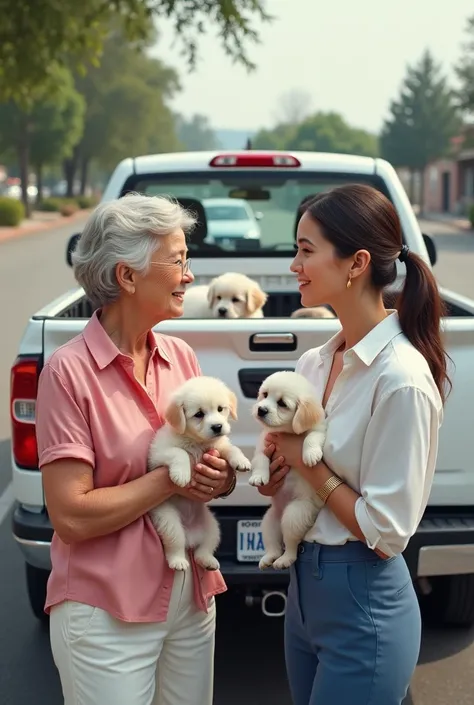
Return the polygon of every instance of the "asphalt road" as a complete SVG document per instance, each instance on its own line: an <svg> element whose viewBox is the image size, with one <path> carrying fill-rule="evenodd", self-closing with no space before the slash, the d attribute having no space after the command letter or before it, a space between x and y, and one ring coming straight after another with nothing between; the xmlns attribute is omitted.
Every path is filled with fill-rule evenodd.
<svg viewBox="0 0 474 705"><path fill-rule="evenodd" d="M78 228L77 221L73 228L64 228L0 244L0 326L4 333L0 353L0 496L10 481L8 396L9 370L29 316L43 304L47 303L73 285L73 279L64 257L67 236ZM0 526L0 700L3 705L61 705L61 696L58 679L51 658L47 631L41 628L30 613L26 595L21 557L10 535L9 514ZM282 647L282 620L265 618L257 608L247 608L231 594L218 598L218 625L216 663L216 690L215 705L259 704L291 705L285 677ZM472 705L474 701L472 678L474 671L474 631L425 630L421 655L406 705ZM474 298L474 282L470 282L474 264L474 235L462 233L439 223L422 223L424 231L434 235L439 249L439 261L435 271L443 285Z"/></svg>

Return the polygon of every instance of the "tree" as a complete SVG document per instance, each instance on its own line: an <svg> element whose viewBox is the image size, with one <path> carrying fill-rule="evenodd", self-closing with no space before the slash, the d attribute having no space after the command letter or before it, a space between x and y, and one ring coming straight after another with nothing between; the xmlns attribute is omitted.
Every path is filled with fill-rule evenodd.
<svg viewBox="0 0 474 705"><path fill-rule="evenodd" d="M211 126L207 117L203 115L195 114L188 121L181 115L175 115L176 133L178 139L185 149L191 151L197 151L218 149L220 146L219 142Z"/></svg>
<svg viewBox="0 0 474 705"><path fill-rule="evenodd" d="M285 92L280 96L276 110L277 124L298 124L305 120L310 114L312 99L311 94L307 91L295 88Z"/></svg>
<svg viewBox="0 0 474 705"><path fill-rule="evenodd" d="M31 156L35 161L35 166L39 167L60 160L80 136L83 126L82 122L84 108L82 99L74 89L72 77L67 70L57 68L54 73L55 92L53 97L47 98L43 97L29 103L27 107L21 107L12 100L0 104L0 151L9 153L14 152L17 157L22 188L22 199L28 216L31 208L27 192L29 180L29 166Z"/></svg>
<svg viewBox="0 0 474 705"><path fill-rule="evenodd" d="M196 64L198 39L212 23L216 27L221 45L226 53L249 68L254 68L244 47L248 41L258 42L258 35L252 24L252 20L268 21L272 18L263 9L263 0L81 0L0 0L0 99L4 101L12 99L24 106L30 104L32 95L39 90L51 89L50 74L57 66L70 67L84 71L89 64L98 65L110 24L117 21L129 41L147 40L150 19L169 18L191 68Z"/></svg>
<svg viewBox="0 0 474 705"><path fill-rule="evenodd" d="M282 149L314 151L336 153L356 154L368 156L376 156L378 152L378 145L376 136L363 130L351 127L339 114L332 112L327 113L319 112L296 124L281 124L272 130L261 130L254 139L254 147L261 149Z"/></svg>
<svg viewBox="0 0 474 705"><path fill-rule="evenodd" d="M466 34L468 35L468 39L463 46L464 53L455 69L455 72L459 82L460 86L455 94L457 104L462 112L471 117L474 113L474 15L467 20Z"/></svg>
<svg viewBox="0 0 474 705"><path fill-rule="evenodd" d="M36 174L39 202L42 198L43 184L43 167L60 164L64 158L70 156L75 145L81 138L84 127L85 102L83 97L75 90L72 75L67 70L62 70L63 89L58 96L40 103L33 108L31 115L32 123L30 151L30 160Z"/></svg>
<svg viewBox="0 0 474 705"><path fill-rule="evenodd" d="M422 178L429 163L446 155L449 151L452 138L457 134L461 126L460 119L455 106L454 94L430 52L426 50L418 63L414 67L409 66L398 99L391 102L390 113L383 126L380 139L382 155L396 166L408 167L412 174L419 172ZM423 210L423 201L419 208Z"/></svg>
<svg viewBox="0 0 474 705"><path fill-rule="evenodd" d="M178 78L174 70L166 66L159 60L146 55L143 44L135 45L126 42L121 30L113 28L104 44L104 50L100 66L91 68L86 75L76 77L76 88L84 98L86 106L84 131L81 139L76 143L72 155L63 163L68 195L73 195L73 186L79 171L80 191L84 192L90 166L92 162L108 170L123 158L132 154L178 150L180 146L175 133L173 114L166 104L166 100L172 97L179 88Z"/></svg>

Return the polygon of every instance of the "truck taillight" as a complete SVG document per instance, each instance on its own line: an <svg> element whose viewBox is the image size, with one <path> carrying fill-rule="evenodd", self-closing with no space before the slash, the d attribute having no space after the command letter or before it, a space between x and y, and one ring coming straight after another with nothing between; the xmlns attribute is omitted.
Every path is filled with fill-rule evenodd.
<svg viewBox="0 0 474 705"><path fill-rule="evenodd" d="M252 150L240 153L218 155L212 158L209 164L212 167L301 167L301 162L297 158L289 154L262 152L255 152Z"/></svg>
<svg viewBox="0 0 474 705"><path fill-rule="evenodd" d="M15 360L11 370L10 401L10 410L12 430L12 450L15 463L22 468L31 469L38 469L38 457L36 437L35 414L38 379L40 368L40 360L36 357L20 357Z"/></svg>

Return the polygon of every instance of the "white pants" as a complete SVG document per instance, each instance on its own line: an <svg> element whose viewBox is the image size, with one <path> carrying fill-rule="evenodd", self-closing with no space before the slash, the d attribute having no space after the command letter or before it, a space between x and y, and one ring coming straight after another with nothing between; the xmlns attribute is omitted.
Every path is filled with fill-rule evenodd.
<svg viewBox="0 0 474 705"><path fill-rule="evenodd" d="M64 602L52 608L50 618L50 635L53 658L60 675L65 705L212 705L213 696L215 620L215 601L212 597L208 613L198 610L193 601L193 579L191 570L175 572L167 622L161 623L128 623L116 619L101 609L73 601Z"/></svg>

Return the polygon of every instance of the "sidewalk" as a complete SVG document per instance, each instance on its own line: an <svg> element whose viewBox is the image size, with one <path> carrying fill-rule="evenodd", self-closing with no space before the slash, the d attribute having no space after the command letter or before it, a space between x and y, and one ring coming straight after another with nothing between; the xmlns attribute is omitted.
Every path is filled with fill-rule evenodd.
<svg viewBox="0 0 474 705"><path fill-rule="evenodd" d="M48 212L34 211L30 219L25 219L19 226L13 227L0 227L0 243L6 240L47 230L51 230L59 227L67 225L88 215L89 210L80 210L71 216L62 216L57 212Z"/></svg>
<svg viewBox="0 0 474 705"><path fill-rule="evenodd" d="M422 220L432 221L436 222L445 223L449 225L454 228L457 228L461 230L473 230L470 222L468 218L457 216L451 214L443 213L425 213L417 217L419 217Z"/></svg>

